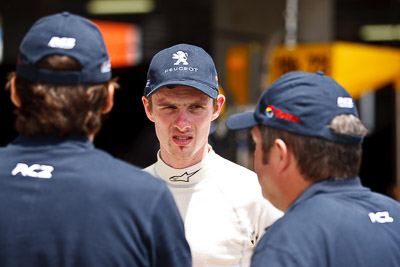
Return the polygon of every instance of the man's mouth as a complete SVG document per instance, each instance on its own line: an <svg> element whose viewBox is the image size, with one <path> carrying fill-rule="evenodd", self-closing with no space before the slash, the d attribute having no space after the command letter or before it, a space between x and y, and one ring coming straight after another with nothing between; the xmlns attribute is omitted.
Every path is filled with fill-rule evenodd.
<svg viewBox="0 0 400 267"><path fill-rule="evenodd" d="M174 136L175 139L182 140L188 140L192 138L190 137L186 137Z"/></svg>
<svg viewBox="0 0 400 267"><path fill-rule="evenodd" d="M193 136L189 136L185 135L185 136L178 135L174 135L173 137L174 143L180 146L185 146L189 145L192 141L193 140Z"/></svg>

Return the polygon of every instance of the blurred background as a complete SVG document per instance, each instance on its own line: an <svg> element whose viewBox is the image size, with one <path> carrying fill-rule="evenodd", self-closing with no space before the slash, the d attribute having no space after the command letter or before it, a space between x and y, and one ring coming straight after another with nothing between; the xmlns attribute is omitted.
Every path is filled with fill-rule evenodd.
<svg viewBox="0 0 400 267"><path fill-rule="evenodd" d="M253 145L248 131L229 132L223 123L228 115L246 110L253 110L258 98L270 83L286 72L294 70L323 71L344 86L356 98L362 121L372 130L363 145L364 154L360 177L365 186L399 200L400 167L400 97L398 91L400 87L400 0L200 0L0 0L0 71L1 87L5 85L7 73L14 70L19 44L31 25L40 17L62 11L67 11L87 17L99 26L104 36L113 63L113 75L119 78L121 89L117 92L113 111L105 118L103 128L95 140L95 145L119 158L145 168L155 161L158 144L152 123L146 118L141 101L148 66L153 55L160 50L178 43L189 43L203 47L214 58L219 76L220 88L227 98L223 113L213 125L210 142L217 153L251 169ZM13 122L13 108L9 100L8 92L0 89L0 118L1 122L0 145L4 146L16 137Z"/></svg>

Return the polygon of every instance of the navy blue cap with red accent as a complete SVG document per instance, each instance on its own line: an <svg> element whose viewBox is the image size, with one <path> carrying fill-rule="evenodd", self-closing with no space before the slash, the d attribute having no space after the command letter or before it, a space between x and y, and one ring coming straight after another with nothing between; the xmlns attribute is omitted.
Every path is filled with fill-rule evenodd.
<svg viewBox="0 0 400 267"><path fill-rule="evenodd" d="M327 76L322 72L313 73L298 71L294 71L283 75L278 79L268 88L262 94L254 112L249 112L231 115L226 121L226 126L230 129L235 130L251 128L257 125L266 125L302 135L320 137L334 142L352 145L357 145L363 142L363 137L354 135L334 133L328 126L332 119L338 115L345 114L351 114L359 118L357 109L353 99L347 91L333 79Z"/></svg>

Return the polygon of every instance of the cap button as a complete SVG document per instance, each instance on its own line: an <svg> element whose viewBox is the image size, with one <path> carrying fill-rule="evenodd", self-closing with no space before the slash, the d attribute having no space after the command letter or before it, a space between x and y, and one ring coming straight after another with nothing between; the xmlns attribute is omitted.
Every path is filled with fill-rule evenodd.
<svg viewBox="0 0 400 267"><path fill-rule="evenodd" d="M65 11L61 13L63 14L61 15L65 16L69 16L71 14L69 12Z"/></svg>
<svg viewBox="0 0 400 267"><path fill-rule="evenodd" d="M324 76L324 72L322 71L318 71L315 73L321 76Z"/></svg>

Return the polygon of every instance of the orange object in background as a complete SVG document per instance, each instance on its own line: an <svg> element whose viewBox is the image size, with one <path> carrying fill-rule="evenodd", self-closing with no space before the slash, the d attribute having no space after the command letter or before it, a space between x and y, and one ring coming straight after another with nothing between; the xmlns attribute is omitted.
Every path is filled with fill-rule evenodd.
<svg viewBox="0 0 400 267"><path fill-rule="evenodd" d="M301 71L315 72L321 70L334 79L348 91L355 100L359 99L363 94L378 90L390 84L395 84L395 89L400 90L400 49L375 45L370 45L347 42L333 42L331 43L309 44L300 44L294 48L288 48L281 46L276 49L271 59L270 75L272 82L287 72L296 70Z"/></svg>
<svg viewBox="0 0 400 267"><path fill-rule="evenodd" d="M130 23L112 22L106 21L90 20L97 25L102 33L111 61L112 68L127 67L135 65L139 63L141 59L142 51L142 47L140 31L138 27Z"/></svg>
<svg viewBox="0 0 400 267"><path fill-rule="evenodd" d="M250 54L249 50L247 46L235 46L229 48L227 52L226 65L227 72L226 74L227 84L230 91L234 97L235 103L241 105L249 103L249 90L250 76L249 72L250 58Z"/></svg>

